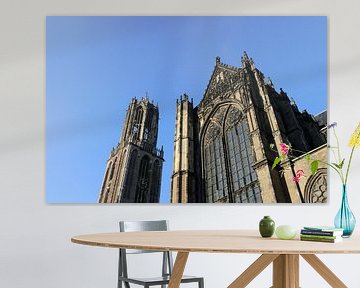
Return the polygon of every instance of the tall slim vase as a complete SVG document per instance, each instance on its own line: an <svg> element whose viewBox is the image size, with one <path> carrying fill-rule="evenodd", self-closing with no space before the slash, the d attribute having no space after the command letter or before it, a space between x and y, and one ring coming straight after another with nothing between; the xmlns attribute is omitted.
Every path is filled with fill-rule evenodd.
<svg viewBox="0 0 360 288"><path fill-rule="evenodd" d="M350 208L348 202L347 192L347 188L346 185L343 185L342 190L342 197L341 206L335 218L334 223L336 228L341 228L344 230L343 233L343 237L347 238L351 236L353 232L355 227L356 221L355 217Z"/></svg>

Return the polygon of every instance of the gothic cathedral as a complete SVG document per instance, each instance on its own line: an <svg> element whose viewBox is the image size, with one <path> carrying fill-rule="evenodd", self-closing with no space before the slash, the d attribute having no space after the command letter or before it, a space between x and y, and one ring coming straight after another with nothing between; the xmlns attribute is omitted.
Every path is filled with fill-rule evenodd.
<svg viewBox="0 0 360 288"><path fill-rule="evenodd" d="M171 182L171 203L322 203L327 201L326 174L326 167L320 165L317 173L300 182L293 182L296 171L300 169L311 175L306 155L325 161L327 157L326 120L326 111L316 116L311 115L305 110L300 112L295 102L281 89L278 93L270 79L265 80L263 73L256 68L253 60L245 52L242 58L242 68L234 67L220 62L220 58L216 57L216 64L203 98L197 106L185 95L177 101L173 170ZM278 153L269 147L273 143L278 148L280 143L285 143L304 153L298 153L295 159L286 161L272 170L272 164Z"/></svg>
<svg viewBox="0 0 360 288"><path fill-rule="evenodd" d="M107 163L98 201L100 203L158 203L160 199L160 195L162 168L164 157L163 149L160 150L156 148L157 144L159 115L159 109L146 97L139 101L135 98L133 98L128 108L119 144L111 152Z"/></svg>

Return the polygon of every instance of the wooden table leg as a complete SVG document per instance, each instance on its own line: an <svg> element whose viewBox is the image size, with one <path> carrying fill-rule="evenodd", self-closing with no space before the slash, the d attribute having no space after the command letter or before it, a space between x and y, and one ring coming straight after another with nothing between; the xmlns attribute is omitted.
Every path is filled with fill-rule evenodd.
<svg viewBox="0 0 360 288"><path fill-rule="evenodd" d="M176 258L173 269L168 287L169 288L179 288L184 271L186 263L188 258L189 252L178 252Z"/></svg>
<svg viewBox="0 0 360 288"><path fill-rule="evenodd" d="M347 286L329 269L316 255L312 254L302 254L301 256L316 270L331 287L338 288L347 288Z"/></svg>
<svg viewBox="0 0 360 288"><path fill-rule="evenodd" d="M273 265L273 288L299 288L299 255L287 254L281 254L278 258L274 260Z"/></svg>
<svg viewBox="0 0 360 288"><path fill-rule="evenodd" d="M263 254L244 271L239 277L228 286L228 288L243 288L245 287L259 274L271 263L280 255L277 254Z"/></svg>

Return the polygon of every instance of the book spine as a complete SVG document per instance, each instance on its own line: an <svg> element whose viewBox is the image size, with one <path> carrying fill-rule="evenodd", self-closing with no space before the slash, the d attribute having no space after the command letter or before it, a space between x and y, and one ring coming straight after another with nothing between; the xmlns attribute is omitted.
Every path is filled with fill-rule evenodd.
<svg viewBox="0 0 360 288"><path fill-rule="evenodd" d="M301 230L301 234L306 235L311 235L328 236L334 236L334 232L330 231L323 231L307 230L303 230L305 229Z"/></svg>
<svg viewBox="0 0 360 288"><path fill-rule="evenodd" d="M342 236L336 237L338 236L331 236L315 235L308 235L300 234L301 237L306 238L322 239L336 239L341 237Z"/></svg>
<svg viewBox="0 0 360 288"><path fill-rule="evenodd" d="M318 238L300 237L301 241L309 241L320 242L335 243L336 241L336 239L330 239L322 238Z"/></svg>

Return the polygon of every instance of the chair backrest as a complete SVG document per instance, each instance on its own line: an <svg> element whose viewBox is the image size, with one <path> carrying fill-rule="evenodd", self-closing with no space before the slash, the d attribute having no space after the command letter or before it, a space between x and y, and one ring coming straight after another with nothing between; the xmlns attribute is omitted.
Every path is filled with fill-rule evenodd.
<svg viewBox="0 0 360 288"><path fill-rule="evenodd" d="M168 229L168 221L166 220L157 220L155 221L121 221L119 222L120 228L120 232L131 232L150 231L167 231ZM130 249L126 249L126 254L152 253L159 252L159 251L142 250Z"/></svg>
<svg viewBox="0 0 360 288"><path fill-rule="evenodd" d="M119 276L123 276L128 277L127 268L127 259L126 254L153 253L159 253L159 252L163 253L162 274L163 276L172 273L173 261L171 253L168 251L164 252L158 251L143 250L129 249L119 249ZM152 231L168 231L168 220L158 220L156 221L119 221L120 228L120 232L129 232Z"/></svg>
<svg viewBox="0 0 360 288"><path fill-rule="evenodd" d="M168 229L168 221L166 220L157 220L153 221L120 221L120 231L123 232L127 232L146 231L167 231Z"/></svg>

